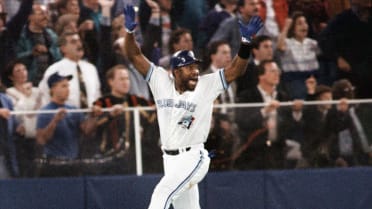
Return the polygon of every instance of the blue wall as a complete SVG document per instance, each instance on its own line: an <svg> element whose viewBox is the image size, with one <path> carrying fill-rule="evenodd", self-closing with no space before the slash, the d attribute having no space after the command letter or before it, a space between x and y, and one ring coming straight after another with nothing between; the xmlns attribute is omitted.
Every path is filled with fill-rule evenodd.
<svg viewBox="0 0 372 209"><path fill-rule="evenodd" d="M346 169L303 170L277 171L260 171L217 173L209 173L200 185L199 184L202 209L372 209L372 168L348 168ZM42 179L27 179L5 180L0 181L0 209L142 209L147 208L153 188L160 179L160 175L146 175L141 177L133 176L89 177Z"/></svg>

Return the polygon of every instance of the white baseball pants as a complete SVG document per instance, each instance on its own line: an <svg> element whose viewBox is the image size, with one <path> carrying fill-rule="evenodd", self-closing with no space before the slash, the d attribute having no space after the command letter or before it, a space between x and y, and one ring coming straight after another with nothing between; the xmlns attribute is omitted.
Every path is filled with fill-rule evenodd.
<svg viewBox="0 0 372 209"><path fill-rule="evenodd" d="M168 209L172 203L174 209L200 209L198 184L205 176L208 172L210 161L207 150L205 150L203 144L197 147L193 147L190 151L184 152L177 155L169 155L165 154L163 155L164 171L164 175L155 188L150 203L149 209Z"/></svg>

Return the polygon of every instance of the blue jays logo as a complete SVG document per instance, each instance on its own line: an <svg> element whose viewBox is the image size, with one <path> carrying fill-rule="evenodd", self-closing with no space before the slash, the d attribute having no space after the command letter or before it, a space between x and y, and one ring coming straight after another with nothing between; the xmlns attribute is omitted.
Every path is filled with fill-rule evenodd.
<svg viewBox="0 0 372 209"><path fill-rule="evenodd" d="M178 125L181 125L183 129L184 128L189 129L191 127L192 123L195 119L193 116L185 116L181 119L182 120L178 122Z"/></svg>

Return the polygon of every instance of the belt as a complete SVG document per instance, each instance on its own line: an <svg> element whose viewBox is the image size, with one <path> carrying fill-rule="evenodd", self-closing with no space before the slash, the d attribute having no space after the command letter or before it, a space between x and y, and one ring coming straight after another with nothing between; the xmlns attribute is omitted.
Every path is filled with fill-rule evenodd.
<svg viewBox="0 0 372 209"><path fill-rule="evenodd" d="M164 153L170 155L177 155L181 153L186 152L192 149L190 148L192 147L187 147L178 149L171 150L163 149Z"/></svg>

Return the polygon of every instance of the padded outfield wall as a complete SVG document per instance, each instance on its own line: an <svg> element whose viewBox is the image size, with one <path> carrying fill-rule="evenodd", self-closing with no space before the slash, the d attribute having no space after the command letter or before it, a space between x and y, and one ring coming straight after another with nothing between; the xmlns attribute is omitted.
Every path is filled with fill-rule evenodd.
<svg viewBox="0 0 372 209"><path fill-rule="evenodd" d="M202 209L372 209L372 168L365 167L363 168L328 169L317 170L313 169L295 170L233 172L209 173L199 186L200 190L201 203ZM152 192L161 175L145 175L143 176L118 176L63 178L51 178L0 180L0 209L146 209Z"/></svg>

